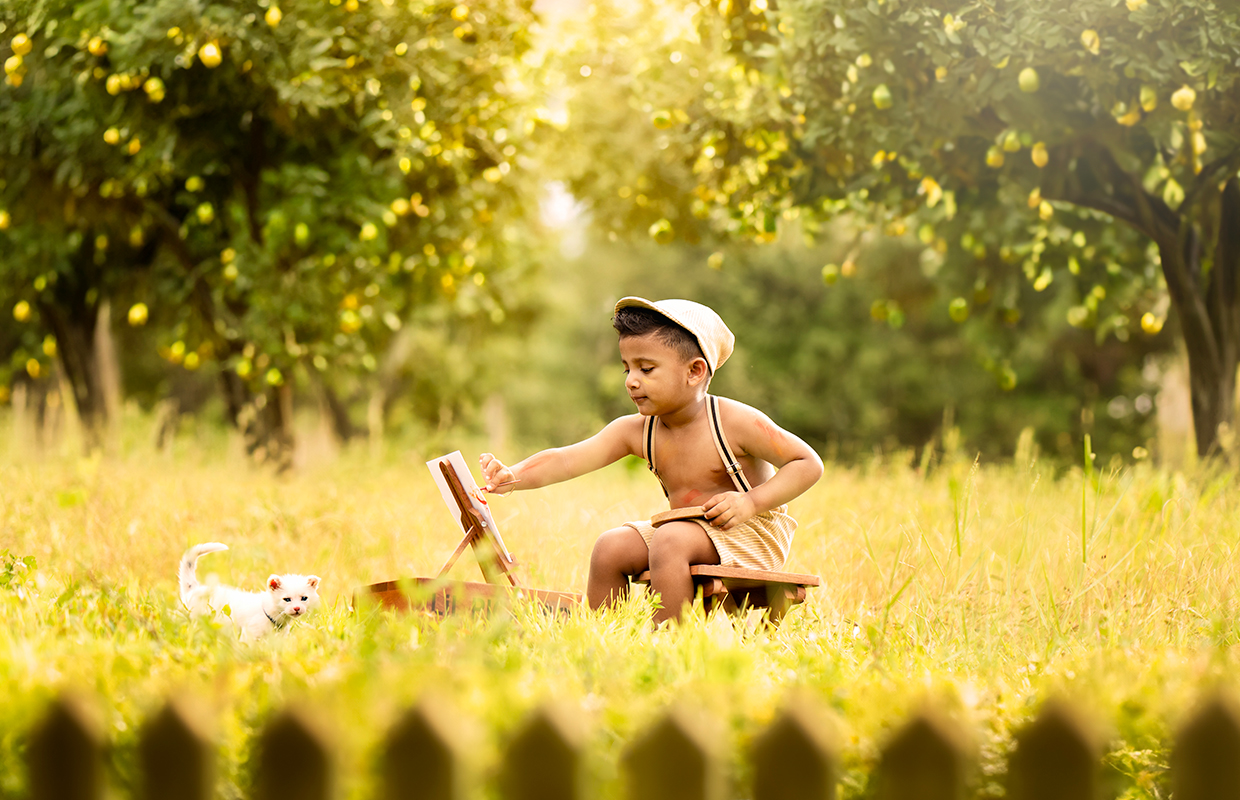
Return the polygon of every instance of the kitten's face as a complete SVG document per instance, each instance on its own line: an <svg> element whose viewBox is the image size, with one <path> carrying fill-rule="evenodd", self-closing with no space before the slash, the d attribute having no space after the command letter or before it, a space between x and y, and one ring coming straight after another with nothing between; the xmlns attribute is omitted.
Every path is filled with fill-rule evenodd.
<svg viewBox="0 0 1240 800"><path fill-rule="evenodd" d="M275 607L279 613L290 618L297 618L306 614L316 606L319 600L318 589L320 580L318 576L290 575L271 575L268 580L268 588L273 598Z"/></svg>

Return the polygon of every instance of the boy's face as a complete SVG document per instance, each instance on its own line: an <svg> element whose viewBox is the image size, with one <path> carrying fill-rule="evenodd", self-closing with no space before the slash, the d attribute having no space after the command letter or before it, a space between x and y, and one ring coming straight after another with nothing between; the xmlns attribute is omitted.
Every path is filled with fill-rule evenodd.
<svg viewBox="0 0 1240 800"><path fill-rule="evenodd" d="M673 410L694 399L697 389L706 376L706 364L703 358L687 359L676 349L663 342L656 333L643 336L625 336L618 341L622 363L626 374L625 387L640 413L647 416L657 416Z"/></svg>

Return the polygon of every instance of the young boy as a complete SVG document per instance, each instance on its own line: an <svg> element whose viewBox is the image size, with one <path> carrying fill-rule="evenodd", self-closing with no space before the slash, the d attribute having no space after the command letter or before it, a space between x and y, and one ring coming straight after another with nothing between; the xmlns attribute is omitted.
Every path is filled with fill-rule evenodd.
<svg viewBox="0 0 1240 800"><path fill-rule="evenodd" d="M527 490L559 482L602 468L627 455L641 456L661 482L672 509L703 505L704 517L666 523L655 529L648 521L627 523L602 533L593 548L586 595L593 609L627 597L630 578L649 568L652 587L663 601L654 622L677 618L695 595L689 567L696 564L719 564L775 571L783 567L797 523L786 513L786 503L811 487L823 473L822 461L805 442L777 426L761 412L736 401L712 397L706 393L712 376L731 354L735 337L715 312L699 303L677 299L655 302L628 296L617 303L612 325L617 329L626 388L639 413L616 419L590 438L573 445L542 451L509 468L487 452L479 458L488 491Z"/></svg>

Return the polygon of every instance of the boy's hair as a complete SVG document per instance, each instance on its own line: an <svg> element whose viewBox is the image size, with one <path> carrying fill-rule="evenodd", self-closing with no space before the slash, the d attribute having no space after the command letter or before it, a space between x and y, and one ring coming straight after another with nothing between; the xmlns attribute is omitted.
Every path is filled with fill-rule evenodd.
<svg viewBox="0 0 1240 800"><path fill-rule="evenodd" d="M620 338L645 336L653 333L657 335L660 341L672 348L688 362L700 357L705 361L705 356L697 339L691 332L662 314L647 308L628 306L616 310L612 322ZM706 366L710 372L709 361Z"/></svg>

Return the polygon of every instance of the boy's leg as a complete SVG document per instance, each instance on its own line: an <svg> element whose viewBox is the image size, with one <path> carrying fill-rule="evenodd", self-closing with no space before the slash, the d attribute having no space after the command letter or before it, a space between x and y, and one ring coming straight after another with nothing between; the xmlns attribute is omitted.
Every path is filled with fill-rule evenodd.
<svg viewBox="0 0 1240 800"><path fill-rule="evenodd" d="M641 534L633 528L625 526L606 531L598 538L592 551L588 581L587 598L591 608L595 609L621 601L627 596L629 588L629 577L638 574L647 569L649 562L649 551Z"/></svg>
<svg viewBox="0 0 1240 800"><path fill-rule="evenodd" d="M690 521L668 523L660 526L652 541L649 557L651 576L651 587L661 595L662 607L656 611L654 618L656 625L667 619L679 619L684 606L692 602L695 592L689 569L693 564L719 564L720 558L714 544L700 525Z"/></svg>

